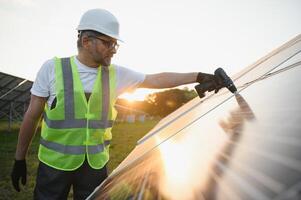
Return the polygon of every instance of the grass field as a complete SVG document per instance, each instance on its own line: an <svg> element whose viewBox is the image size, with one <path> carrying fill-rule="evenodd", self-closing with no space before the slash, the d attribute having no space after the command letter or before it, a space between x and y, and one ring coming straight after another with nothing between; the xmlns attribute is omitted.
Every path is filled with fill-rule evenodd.
<svg viewBox="0 0 301 200"><path fill-rule="evenodd" d="M26 186L21 188L22 192L19 193L15 191L11 185L10 179L10 175L13 163L14 157L18 134L19 124L14 124L10 133L7 132L7 123L0 123L0 199L25 199L32 199L32 195L35 182L36 171L38 164L37 153L38 149L39 133L35 136L30 147L27 158L27 167L28 173ZM136 145L136 141L145 135L158 121L148 121L143 123L137 122L132 124L126 123L119 123L115 124L112 131L113 135L110 151L110 160L108 164L108 168L110 172L117 167L120 162L129 154Z"/></svg>

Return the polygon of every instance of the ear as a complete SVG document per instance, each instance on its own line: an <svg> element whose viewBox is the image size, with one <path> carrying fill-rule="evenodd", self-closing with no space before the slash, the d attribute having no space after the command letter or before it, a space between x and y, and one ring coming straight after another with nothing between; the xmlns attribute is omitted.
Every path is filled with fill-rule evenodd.
<svg viewBox="0 0 301 200"><path fill-rule="evenodd" d="M88 36L82 36L81 41L82 45L84 48L88 48L90 45L90 40Z"/></svg>

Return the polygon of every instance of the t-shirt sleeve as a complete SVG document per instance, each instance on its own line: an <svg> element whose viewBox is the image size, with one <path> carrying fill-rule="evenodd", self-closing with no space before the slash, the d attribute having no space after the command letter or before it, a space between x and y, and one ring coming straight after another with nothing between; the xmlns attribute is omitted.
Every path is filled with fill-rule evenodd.
<svg viewBox="0 0 301 200"><path fill-rule="evenodd" d="M34 95L41 97L49 97L50 95L50 88L49 84L50 80L49 76L50 76L52 68L54 68L54 63L53 59L49 59L51 60L47 60L42 66L38 72L35 80L31 89L31 93Z"/></svg>
<svg viewBox="0 0 301 200"><path fill-rule="evenodd" d="M143 82L145 78L145 74L132 70L131 69L120 66L116 66L116 70L117 86L117 96L118 96L126 92L132 92Z"/></svg>

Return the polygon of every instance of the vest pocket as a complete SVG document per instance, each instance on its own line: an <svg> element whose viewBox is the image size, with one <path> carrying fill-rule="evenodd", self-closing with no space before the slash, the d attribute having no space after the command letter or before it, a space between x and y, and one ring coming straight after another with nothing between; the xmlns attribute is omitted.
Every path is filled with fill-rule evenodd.
<svg viewBox="0 0 301 200"><path fill-rule="evenodd" d="M54 109L56 106L57 102L57 98L55 97L51 104L50 110Z"/></svg>

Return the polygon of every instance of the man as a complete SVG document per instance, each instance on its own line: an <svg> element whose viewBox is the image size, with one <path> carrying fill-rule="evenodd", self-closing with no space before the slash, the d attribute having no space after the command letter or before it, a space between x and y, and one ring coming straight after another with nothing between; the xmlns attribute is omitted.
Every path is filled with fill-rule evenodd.
<svg viewBox="0 0 301 200"><path fill-rule="evenodd" d="M114 104L118 96L125 91L137 88L167 88L197 82L211 82L216 86L212 89L218 89L222 87L217 78L213 75L201 73L163 73L147 75L133 71L123 67L111 64L111 59L117 51L118 45L116 41L120 41L119 32L119 24L116 18L108 11L101 9L88 10L82 17L78 27L78 55L67 58L54 58L45 62L39 72L31 90L31 100L20 129L14 164L11 176L13 184L16 190L20 192L19 185L20 178L23 186L26 182L26 155L27 151L40 119L43 113L41 137L38 156L40 161L34 193L34 199L66 199L72 185L75 199L85 199L107 176L106 164L109 159L109 145L112 137L111 128L116 115Z"/></svg>

